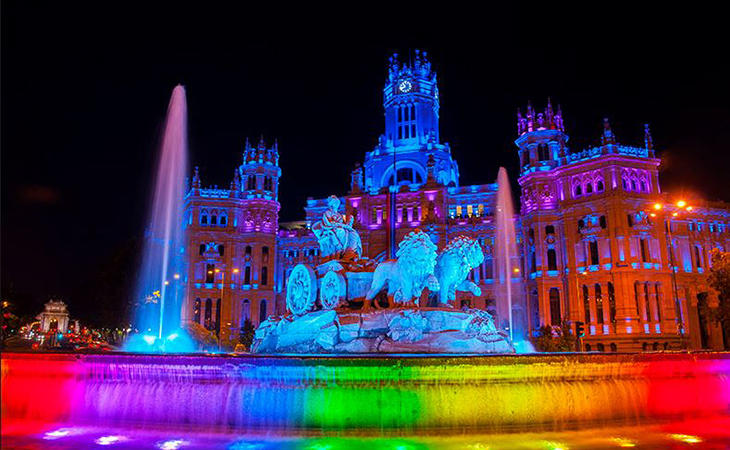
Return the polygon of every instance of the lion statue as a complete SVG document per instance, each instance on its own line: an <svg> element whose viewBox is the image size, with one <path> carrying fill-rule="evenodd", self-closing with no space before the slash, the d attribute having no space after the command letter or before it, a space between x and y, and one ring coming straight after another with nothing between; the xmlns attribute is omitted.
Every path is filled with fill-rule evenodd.
<svg viewBox="0 0 730 450"><path fill-rule="evenodd" d="M477 296L481 295L481 289L474 283L466 279L468 273L484 261L484 255L478 241L466 236L458 236L451 240L439 255L436 263L435 272L440 288L438 299L439 306L449 305L449 301L454 301L456 297L456 291L468 291Z"/></svg>
<svg viewBox="0 0 730 450"><path fill-rule="evenodd" d="M438 290L438 282L434 274L434 267L436 263L437 247L432 242L429 235L417 229L406 235L399 245L395 260L387 260L379 264L374 271L371 287L366 296L367 301L372 300L380 291L386 287L390 304L417 304L425 287L434 292Z"/></svg>

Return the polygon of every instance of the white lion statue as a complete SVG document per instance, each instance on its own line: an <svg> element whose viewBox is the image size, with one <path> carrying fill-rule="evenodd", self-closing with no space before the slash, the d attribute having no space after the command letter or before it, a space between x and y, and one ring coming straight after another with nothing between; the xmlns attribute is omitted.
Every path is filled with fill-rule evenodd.
<svg viewBox="0 0 730 450"><path fill-rule="evenodd" d="M379 264L374 272L371 287L366 296L367 301L371 300L386 286L390 303L401 304L412 303L417 304L423 291L426 287L431 291L438 291L438 281L434 275L437 253L437 246L431 241L430 236L417 228L406 235L404 239L400 242L396 260L387 260Z"/></svg>
<svg viewBox="0 0 730 450"><path fill-rule="evenodd" d="M458 236L451 240L438 257L435 269L435 274L439 282L440 290L438 298L440 306L448 305L450 301L454 301L456 297L456 291L468 291L477 296L481 295L481 289L474 283L466 279L468 274L474 267L479 266L484 260L484 255L478 241L466 236Z"/></svg>

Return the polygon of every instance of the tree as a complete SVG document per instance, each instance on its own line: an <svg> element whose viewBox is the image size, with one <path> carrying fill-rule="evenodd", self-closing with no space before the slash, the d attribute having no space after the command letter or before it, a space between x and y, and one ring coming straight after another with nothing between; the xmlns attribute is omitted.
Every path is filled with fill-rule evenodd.
<svg viewBox="0 0 730 450"><path fill-rule="evenodd" d="M239 338L239 342L245 347L247 351L250 351L254 338L255 333L255 329L251 321L247 318L241 328Z"/></svg>
<svg viewBox="0 0 730 450"><path fill-rule="evenodd" d="M542 326L539 330L539 334L534 340L535 350L543 352L569 352L575 350L576 342L576 338L572 332L571 322L564 319L559 327L555 326Z"/></svg>
<svg viewBox="0 0 730 450"><path fill-rule="evenodd" d="M729 343L727 338L730 337L730 252L724 252L716 248L710 252L711 260L711 267L709 271L708 281L712 289L716 291L718 295L719 303L718 308L712 312L712 319L721 325L724 336L726 336L725 342L726 348Z"/></svg>

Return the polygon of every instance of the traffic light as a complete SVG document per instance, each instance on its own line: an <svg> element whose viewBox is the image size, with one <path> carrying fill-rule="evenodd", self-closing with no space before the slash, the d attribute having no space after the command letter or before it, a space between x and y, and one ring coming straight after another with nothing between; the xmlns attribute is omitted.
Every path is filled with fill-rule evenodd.
<svg viewBox="0 0 730 450"><path fill-rule="evenodd" d="M584 322L578 321L576 323L576 336L580 337L584 337L585 335Z"/></svg>

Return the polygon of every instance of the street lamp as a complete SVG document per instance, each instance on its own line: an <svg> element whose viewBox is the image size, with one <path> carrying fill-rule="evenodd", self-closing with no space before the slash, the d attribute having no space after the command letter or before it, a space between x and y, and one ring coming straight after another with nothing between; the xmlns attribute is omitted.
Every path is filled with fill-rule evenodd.
<svg viewBox="0 0 730 450"><path fill-rule="evenodd" d="M665 234L672 278L672 287L675 306L675 313L678 326L678 331L680 335L680 345L684 348L684 322L682 316L682 310L678 295L678 289L676 275L676 264L674 258L674 254L672 242L673 238L671 232L671 222L667 221L666 215L662 215L662 220L664 227ZM680 210L672 213L672 217L678 217L681 211L691 211L693 206L687 206L686 200L678 200L675 204ZM663 205L659 203L654 203L654 210L661 210ZM650 216L654 217L657 215L651 212Z"/></svg>

